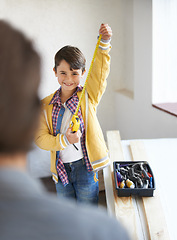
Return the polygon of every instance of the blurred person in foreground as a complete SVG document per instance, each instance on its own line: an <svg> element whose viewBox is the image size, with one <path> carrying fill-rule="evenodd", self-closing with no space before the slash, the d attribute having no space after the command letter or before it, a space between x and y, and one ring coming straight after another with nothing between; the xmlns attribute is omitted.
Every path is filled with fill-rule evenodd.
<svg viewBox="0 0 177 240"><path fill-rule="evenodd" d="M128 240L129 238L123 227L114 219L108 217L106 213L96 208L79 206L68 200L63 201L58 199L53 195L49 195L40 183L29 176L26 171L26 154L31 148L34 134L37 127L40 109L40 102L38 96L38 88L40 80L40 60L39 56L34 49L32 43L19 31L15 29L6 22L1 20L0 23L0 111L1 115L0 120L0 240L14 239L23 240L41 240L54 239L77 240L92 239L109 240L113 239Z"/></svg>

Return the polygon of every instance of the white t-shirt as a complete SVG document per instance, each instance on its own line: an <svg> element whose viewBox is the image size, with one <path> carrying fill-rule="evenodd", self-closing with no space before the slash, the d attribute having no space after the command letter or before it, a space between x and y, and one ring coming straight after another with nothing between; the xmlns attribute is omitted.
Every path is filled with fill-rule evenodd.
<svg viewBox="0 0 177 240"><path fill-rule="evenodd" d="M82 158L83 158L83 154L81 146L81 142L79 141L80 142L74 144L69 144L65 149L60 151L60 156L61 160L65 163L72 162L76 161ZM72 114L68 108L67 109L65 102L63 105L65 109L65 110L62 121L61 126L60 132L64 135L69 127L71 121L72 115ZM78 150L73 146L75 145L78 149Z"/></svg>

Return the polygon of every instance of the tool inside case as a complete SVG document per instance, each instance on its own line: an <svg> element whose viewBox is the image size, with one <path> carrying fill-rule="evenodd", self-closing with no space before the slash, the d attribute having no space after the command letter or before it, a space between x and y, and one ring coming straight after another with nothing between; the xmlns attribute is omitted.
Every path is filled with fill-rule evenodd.
<svg viewBox="0 0 177 240"><path fill-rule="evenodd" d="M117 161L113 163L115 183L118 194L118 196L122 197L127 196L134 195L151 197L152 196L155 189L155 182L153 173L147 161L125 161L117 162Z"/></svg>

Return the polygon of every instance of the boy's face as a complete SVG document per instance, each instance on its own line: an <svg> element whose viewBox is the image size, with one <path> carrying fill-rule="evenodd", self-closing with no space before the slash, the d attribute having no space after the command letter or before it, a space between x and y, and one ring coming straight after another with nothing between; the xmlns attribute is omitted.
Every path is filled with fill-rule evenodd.
<svg viewBox="0 0 177 240"><path fill-rule="evenodd" d="M73 93L78 85L80 84L80 80L81 80L84 74L81 69L75 69L71 70L70 67L70 65L64 60L62 60L57 68L57 72L55 72L56 77L58 78L58 81L62 88L62 91L73 94Z"/></svg>

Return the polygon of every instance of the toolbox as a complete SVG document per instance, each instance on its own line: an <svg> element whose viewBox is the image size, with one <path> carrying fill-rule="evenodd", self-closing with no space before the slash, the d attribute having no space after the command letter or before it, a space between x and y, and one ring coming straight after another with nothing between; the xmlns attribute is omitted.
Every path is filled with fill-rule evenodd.
<svg viewBox="0 0 177 240"><path fill-rule="evenodd" d="M155 189L155 181L153 173L147 161L124 161L118 162L120 161L115 161L114 163L113 161L114 176L115 184L117 191L117 193L119 197L127 197L133 195L139 196L142 197L152 197Z"/></svg>

